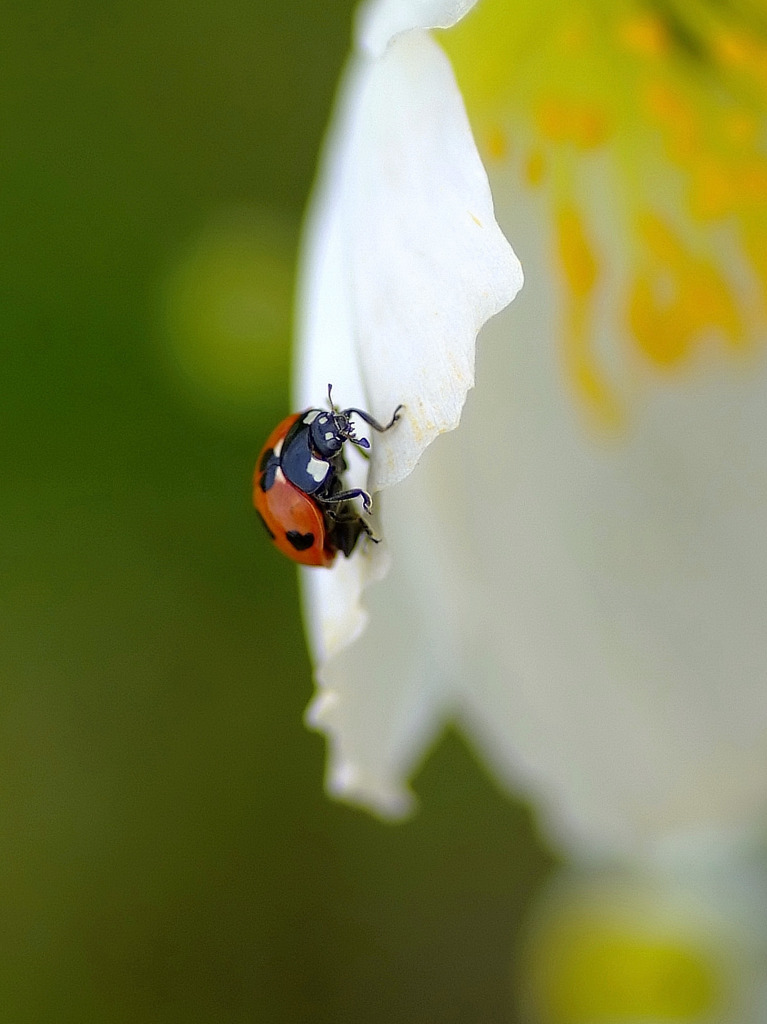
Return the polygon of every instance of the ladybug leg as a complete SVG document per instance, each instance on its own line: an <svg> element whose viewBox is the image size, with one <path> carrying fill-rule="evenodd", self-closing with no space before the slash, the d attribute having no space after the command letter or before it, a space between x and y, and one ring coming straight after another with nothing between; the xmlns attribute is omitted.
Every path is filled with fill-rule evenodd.
<svg viewBox="0 0 767 1024"><path fill-rule="evenodd" d="M364 534L374 543L379 543L379 539L375 537L368 523L354 511L353 506L347 505L342 514L337 514L335 510L327 509L325 513L326 536L333 547L343 552L345 557L349 557L354 549L360 537Z"/></svg>
<svg viewBox="0 0 767 1024"><path fill-rule="evenodd" d="M363 507L366 512L370 512L372 508L372 498L368 492L360 488L355 488L349 490L343 491L330 495L324 496L320 499L323 504L334 504L350 500L358 497L362 497Z"/></svg>
<svg viewBox="0 0 767 1024"><path fill-rule="evenodd" d="M326 520L326 524L329 520L333 524L346 525L344 524L354 523L375 543L379 543L381 538L376 538L368 522L356 512L352 504L348 503L342 512L338 512L334 509L329 507L324 509L324 513Z"/></svg>
<svg viewBox="0 0 767 1024"><path fill-rule="evenodd" d="M401 403L395 410L390 421L387 425L383 426L369 414L362 410L355 408L351 408L344 410L345 414L353 413L357 415L377 431L382 433L388 431L398 421L400 412L405 407Z"/></svg>

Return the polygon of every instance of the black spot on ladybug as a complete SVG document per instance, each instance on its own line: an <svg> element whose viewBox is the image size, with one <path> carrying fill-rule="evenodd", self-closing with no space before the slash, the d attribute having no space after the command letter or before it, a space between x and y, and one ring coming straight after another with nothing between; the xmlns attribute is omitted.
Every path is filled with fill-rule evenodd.
<svg viewBox="0 0 767 1024"><path fill-rule="evenodd" d="M295 530L291 530L286 532L287 541L298 551L304 551L311 547L314 542L315 538L313 533L309 533L303 534Z"/></svg>
<svg viewBox="0 0 767 1024"><path fill-rule="evenodd" d="M263 525L270 538L275 541L275 536L267 524L261 513L257 509L257 514L259 519Z"/></svg>
<svg viewBox="0 0 767 1024"><path fill-rule="evenodd" d="M266 469L268 464L274 453L273 448L267 448L264 452L260 461L259 468L262 472Z"/></svg>

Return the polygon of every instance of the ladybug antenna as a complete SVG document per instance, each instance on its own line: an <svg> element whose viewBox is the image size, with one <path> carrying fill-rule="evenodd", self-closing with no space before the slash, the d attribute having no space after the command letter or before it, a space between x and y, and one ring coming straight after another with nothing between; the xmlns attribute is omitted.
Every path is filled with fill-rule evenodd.
<svg viewBox="0 0 767 1024"><path fill-rule="evenodd" d="M331 411L337 411L332 399L332 384L328 383L328 401Z"/></svg>

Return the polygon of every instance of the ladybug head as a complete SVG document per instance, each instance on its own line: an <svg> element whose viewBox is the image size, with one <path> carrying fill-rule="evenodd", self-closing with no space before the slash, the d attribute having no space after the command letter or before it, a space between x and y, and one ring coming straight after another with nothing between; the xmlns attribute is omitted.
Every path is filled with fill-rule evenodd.
<svg viewBox="0 0 767 1024"><path fill-rule="evenodd" d="M364 438L357 438L350 414L353 410L340 410L333 404L331 395L332 385L328 386L328 396L330 407L330 412L321 412L311 421L310 428L312 445L319 455L327 459L339 453L346 441L364 449L369 449L369 442Z"/></svg>

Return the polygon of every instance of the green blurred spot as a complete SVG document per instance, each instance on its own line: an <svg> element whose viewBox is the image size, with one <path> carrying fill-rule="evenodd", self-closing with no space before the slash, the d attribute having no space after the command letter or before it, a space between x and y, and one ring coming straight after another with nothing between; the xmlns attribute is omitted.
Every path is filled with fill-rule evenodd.
<svg viewBox="0 0 767 1024"><path fill-rule="evenodd" d="M276 214L250 210L221 214L205 226L180 255L167 280L164 297L164 333L172 372L182 388L193 398L228 418L250 418L256 405L276 379L284 379L290 356L294 256L296 232L293 223L281 220Z"/></svg>

